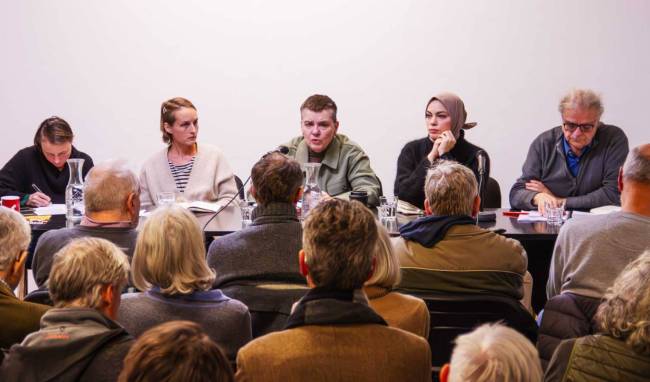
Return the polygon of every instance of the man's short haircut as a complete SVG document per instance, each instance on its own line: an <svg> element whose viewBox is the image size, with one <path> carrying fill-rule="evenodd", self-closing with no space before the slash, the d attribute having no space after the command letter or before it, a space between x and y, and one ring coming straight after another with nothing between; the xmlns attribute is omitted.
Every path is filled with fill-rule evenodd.
<svg viewBox="0 0 650 382"><path fill-rule="evenodd" d="M255 198L257 202L264 206L274 202L291 202L301 186L303 182L303 174L299 163L298 162L279 153L271 153L261 158L253 167L251 173L251 177L255 190Z"/></svg>
<svg viewBox="0 0 650 382"><path fill-rule="evenodd" d="M123 163L116 161L110 161L94 166L88 173L85 182L84 197L84 201L86 212L97 212L115 210L126 211L128 196L133 193L135 197L139 197L140 189L138 179L134 173L123 165Z"/></svg>
<svg viewBox="0 0 650 382"><path fill-rule="evenodd" d="M455 341L456 345L451 356L449 382L508 381L542 382L543 375L537 350L533 344L525 337L516 331L501 324L484 324L470 333L458 336Z"/></svg>
<svg viewBox="0 0 650 382"><path fill-rule="evenodd" d="M227 359L219 347L201 328L197 323L186 321L170 321L150 329L143 333L132 346L124 360L124 366L117 382L193 381L200 382L218 381L228 382L234 380L233 373Z"/></svg>
<svg viewBox="0 0 650 382"><path fill-rule="evenodd" d="M147 219L139 232L132 261L132 276L134 285L140 290L147 290L154 286L160 288L161 292L168 295L181 294L187 294L200 290L204 291L211 288L216 276L207 264L206 257L203 231L197 219L192 213L177 205L166 207L158 207Z"/></svg>
<svg viewBox="0 0 650 382"><path fill-rule="evenodd" d="M647 154L650 152L650 144L645 144L633 148L628 154L623 166L623 176L624 180L629 180L647 185L650 185L650 155Z"/></svg>
<svg viewBox="0 0 650 382"><path fill-rule="evenodd" d="M0 271L5 271L9 268L22 252L28 248L31 238L31 231L29 223L26 220L18 211L4 207L0 207Z"/></svg>
<svg viewBox="0 0 650 382"><path fill-rule="evenodd" d="M606 334L625 342L638 354L650 357L650 289L649 285L650 275L650 250L646 250L643 254L624 268L611 287L607 291L601 304L595 316L596 321L600 327Z"/></svg>
<svg viewBox="0 0 650 382"><path fill-rule="evenodd" d="M72 143L74 135L69 124L63 119L54 115L53 117L48 118L41 123L34 136L34 145L40 149L42 140L46 140L52 144Z"/></svg>
<svg viewBox="0 0 650 382"><path fill-rule="evenodd" d="M428 171L425 183L424 192L432 211L433 215L440 216L463 215L471 216L475 199L478 194L478 185L475 176L470 169L465 166L453 161L442 160L437 162Z"/></svg>
<svg viewBox="0 0 650 382"><path fill-rule="evenodd" d="M570 109L573 110L577 109L586 110L593 110L597 112L600 119L604 111L604 107L600 96L592 90L588 89L573 89L561 98L558 108L561 114L563 115L565 111Z"/></svg>
<svg viewBox="0 0 650 382"><path fill-rule="evenodd" d="M315 94L306 99L301 106L300 111L307 109L314 112L320 112L324 110L332 110L332 118L335 123L337 120L337 107L335 102L329 97L325 95Z"/></svg>
<svg viewBox="0 0 650 382"><path fill-rule="evenodd" d="M180 97L177 97L164 101L161 105L160 129L162 134L162 141L170 145L171 145L172 141L172 136L165 130L164 125L166 123L170 125L170 126L174 124L176 119L174 113L178 110L182 108L190 108L196 110L196 107L187 99Z"/></svg>
<svg viewBox="0 0 650 382"><path fill-rule="evenodd" d="M388 289L392 289L400 283L401 279L401 273L399 261L395 253L387 230L382 226L378 224L378 238L375 253L375 265L373 275L365 284L367 286L377 286Z"/></svg>
<svg viewBox="0 0 650 382"><path fill-rule="evenodd" d="M56 307L64 307L75 303L85 307L97 309L101 307L101 287L107 285L114 285L116 293L120 293L128 281L129 267L129 261L127 257L116 245L105 239L85 237L73 240L55 254L48 282L49 293Z"/></svg>
<svg viewBox="0 0 650 382"><path fill-rule="evenodd" d="M310 277L316 286L345 290L361 288L370 275L378 235L377 228L373 214L363 205L356 201L348 201L337 199L331 199L320 203L309 213L305 222L303 236L303 246Z"/></svg>

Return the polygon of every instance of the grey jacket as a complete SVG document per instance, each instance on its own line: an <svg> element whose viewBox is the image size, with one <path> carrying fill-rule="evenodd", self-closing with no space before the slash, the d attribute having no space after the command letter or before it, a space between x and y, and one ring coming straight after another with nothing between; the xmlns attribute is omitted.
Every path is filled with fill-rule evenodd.
<svg viewBox="0 0 650 382"><path fill-rule="evenodd" d="M601 124L598 129L593 139L591 149L584 154L577 177L572 176L567 164L562 141L562 127L558 126L541 134L532 142L525 162L522 168L522 175L511 188L510 195L510 204L512 208L528 210L537 209L531 202L537 192L526 190L525 183L530 180L539 180L555 195L566 199L566 209L586 210L605 205L620 205L620 193L617 186L617 178L619 169L623 164L629 150L627 137L621 129L612 125Z"/></svg>
<svg viewBox="0 0 650 382"><path fill-rule="evenodd" d="M298 253L302 248L302 227L296 215L295 205L288 203L270 203L266 206L259 205L253 212L253 221L252 225L240 231L218 238L211 243L207 257L208 265L215 270L217 275L214 286L222 288L230 284L247 284L259 282L279 282L305 284L305 279L300 273L298 261Z"/></svg>
<svg viewBox="0 0 650 382"><path fill-rule="evenodd" d="M346 135L336 134L326 151L319 173L319 187L330 195L341 198L348 198L351 191L366 191L368 195L368 204L372 206L378 205L381 194L381 183L371 167L369 157L358 144L350 140ZM308 147L304 137L300 136L283 145L289 148L288 156L293 158L302 164L308 162Z"/></svg>

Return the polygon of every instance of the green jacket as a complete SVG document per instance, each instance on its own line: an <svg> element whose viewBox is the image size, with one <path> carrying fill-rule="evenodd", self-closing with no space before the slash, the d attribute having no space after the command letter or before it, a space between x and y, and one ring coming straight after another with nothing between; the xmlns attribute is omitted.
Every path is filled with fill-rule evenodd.
<svg viewBox="0 0 650 382"><path fill-rule="evenodd" d="M50 307L43 305L28 302L24 302L18 299L8 287L4 283L0 283L0 348L8 349L12 344L21 343L25 336L31 333L39 330L40 318Z"/></svg>
<svg viewBox="0 0 650 382"><path fill-rule="evenodd" d="M638 382L650 380L650 356L637 354L624 342L606 335L591 335L575 339L563 341L554 354L545 376L545 381L570 381L574 382L587 381L615 381Z"/></svg>
<svg viewBox="0 0 650 382"><path fill-rule="evenodd" d="M371 167L369 158L359 145L350 140L347 136L337 133L325 152L319 173L319 187L328 194L339 198L348 199L351 191L366 191L368 195L368 205L373 206L378 205L381 192L381 183ZM302 136L293 139L284 145L289 148L288 156L293 158L302 164L308 162L308 147Z"/></svg>

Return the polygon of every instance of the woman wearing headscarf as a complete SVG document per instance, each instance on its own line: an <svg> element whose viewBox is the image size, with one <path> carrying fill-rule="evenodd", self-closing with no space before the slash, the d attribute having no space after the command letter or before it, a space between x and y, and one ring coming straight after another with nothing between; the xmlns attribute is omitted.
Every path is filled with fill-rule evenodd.
<svg viewBox="0 0 650 382"><path fill-rule="evenodd" d="M394 193L401 201L405 201L420 209L424 209L424 186L427 170L440 159L456 161L470 168L479 181L479 167L477 153L483 149L467 141L464 136L467 129L473 128L477 123L466 123L467 114L463 101L456 95L452 93L441 93L429 99L425 111L425 125L428 133L427 137L409 142L404 147L399 156L397 166L397 173L394 188ZM480 195L484 199L487 181L489 177L490 165L489 158L485 152L486 163L485 168L484 181L481 186Z"/></svg>

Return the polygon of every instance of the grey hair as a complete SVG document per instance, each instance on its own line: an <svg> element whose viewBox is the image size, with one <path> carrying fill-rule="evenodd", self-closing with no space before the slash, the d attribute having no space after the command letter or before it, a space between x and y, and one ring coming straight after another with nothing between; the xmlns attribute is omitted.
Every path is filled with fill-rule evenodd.
<svg viewBox="0 0 650 382"><path fill-rule="evenodd" d="M625 267L605 294L604 300L599 307L594 318L604 332L627 343L637 354L650 355L650 318L648 314L650 310L650 249L646 251Z"/></svg>
<svg viewBox="0 0 650 382"><path fill-rule="evenodd" d="M97 309L102 306L101 291L102 287L106 285L113 285L119 294L127 282L129 273L129 261L126 255L113 243L105 239L86 237L73 240L55 254L49 279L47 283L50 295L56 307L65 307L75 303L85 307Z"/></svg>
<svg viewBox="0 0 650 382"><path fill-rule="evenodd" d="M375 267L372 277L363 285L368 286L379 286L388 289L392 289L401 282L401 273L399 261L394 250L387 230L382 225L377 225L378 233L378 238L375 253Z"/></svg>
<svg viewBox="0 0 650 382"><path fill-rule="evenodd" d="M604 108L600 95L589 89L573 89L561 98L558 108L561 114L570 109L593 110L597 111L599 119L604 112Z"/></svg>
<svg viewBox="0 0 650 382"><path fill-rule="evenodd" d="M473 208L474 201L478 194L478 185L475 176L469 168L454 161L443 160L435 162L428 171L425 183L424 192L429 205L434 215L442 216L461 215L471 216Z"/></svg>
<svg viewBox="0 0 650 382"><path fill-rule="evenodd" d="M18 257L20 253L28 248L31 238L31 232L30 225L22 215L14 210L4 207L0 207L0 271L4 271L8 269Z"/></svg>
<svg viewBox="0 0 650 382"><path fill-rule="evenodd" d="M169 207L159 207L148 217L138 235L132 262L133 268L132 275L135 286L140 290L147 290L154 286L159 287L162 293L170 295L179 294L188 294L198 290L210 290L216 277L215 273L208 265L206 260L204 238L203 232L197 219L192 213L179 206L174 205Z"/></svg>
<svg viewBox="0 0 650 382"><path fill-rule="evenodd" d="M543 375L537 349L527 338L513 329L498 323L488 323L481 326L470 333L458 336L455 341L456 345L451 356L449 382L481 382L494 381L513 382L518 381L535 382L542 381Z"/></svg>
<svg viewBox="0 0 650 382"><path fill-rule="evenodd" d="M650 144L645 144L633 148L628 154L623 166L623 178L626 180L630 180L648 185L650 185L650 154ZM646 153L642 152L646 150Z"/></svg>
<svg viewBox="0 0 650 382"><path fill-rule="evenodd" d="M125 211L127 200L130 194L134 194L139 198L140 188L138 180L135 174L125 166L123 161L110 161L94 166L88 173L85 181L84 198L85 208L87 212L96 212L114 210Z"/></svg>

